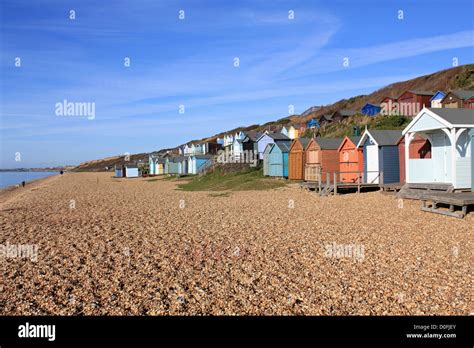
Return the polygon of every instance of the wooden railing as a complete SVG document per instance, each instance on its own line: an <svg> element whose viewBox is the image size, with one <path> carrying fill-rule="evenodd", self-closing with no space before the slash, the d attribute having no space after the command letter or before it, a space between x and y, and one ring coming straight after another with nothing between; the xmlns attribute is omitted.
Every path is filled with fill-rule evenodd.
<svg viewBox="0 0 474 348"><path fill-rule="evenodd" d="M324 188L326 192L331 191L336 195L338 191L338 187L356 187L359 194L362 187L369 185L382 185L384 182L384 178L383 171L368 171L364 172L358 171L345 171L343 172L325 172L326 176L326 182ZM340 180L341 174L357 174L357 180L354 182L344 182ZM318 189L321 194L323 188L322 177L322 171L319 176L318 185ZM368 182L366 175L372 173L377 175Z"/></svg>

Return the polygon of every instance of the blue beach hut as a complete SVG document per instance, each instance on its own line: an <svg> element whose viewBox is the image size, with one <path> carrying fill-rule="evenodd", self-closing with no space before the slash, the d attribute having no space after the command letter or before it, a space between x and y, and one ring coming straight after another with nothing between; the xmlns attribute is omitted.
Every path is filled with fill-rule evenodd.
<svg viewBox="0 0 474 348"><path fill-rule="evenodd" d="M268 175L275 177L283 177L288 178L288 155L290 146L289 142L284 143L282 142L273 144L269 149L268 154Z"/></svg>
<svg viewBox="0 0 474 348"><path fill-rule="evenodd" d="M364 178L366 183L396 183L400 181L400 171L399 160L398 141L402 135L402 130L365 130L358 144L358 148L363 147L364 165ZM383 182L381 182L381 173L383 173Z"/></svg>
<svg viewBox="0 0 474 348"><path fill-rule="evenodd" d="M209 165L212 164L212 160L213 156L207 155L197 155L193 156L189 156L188 158L187 171L188 174L198 174L205 168Z"/></svg>
<svg viewBox="0 0 474 348"><path fill-rule="evenodd" d="M266 148L268 144L283 142L289 142L290 138L285 135L281 133L263 133L257 140L257 144L259 159L263 161L263 155Z"/></svg>
<svg viewBox="0 0 474 348"><path fill-rule="evenodd" d="M368 103L366 103L362 108L361 110L362 114L369 116L373 116L380 113L381 109L381 106L376 104Z"/></svg>

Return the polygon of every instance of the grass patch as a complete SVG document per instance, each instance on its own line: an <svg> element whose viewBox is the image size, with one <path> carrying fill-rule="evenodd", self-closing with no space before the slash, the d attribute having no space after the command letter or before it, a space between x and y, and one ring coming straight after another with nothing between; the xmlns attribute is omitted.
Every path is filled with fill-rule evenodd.
<svg viewBox="0 0 474 348"><path fill-rule="evenodd" d="M172 181L185 181L189 180L194 176L184 176L166 175L159 179L152 179L153 181L157 180ZM151 181L150 179L149 181Z"/></svg>
<svg viewBox="0 0 474 348"><path fill-rule="evenodd" d="M210 192L209 197L228 197L230 196L230 192L226 191L228 192L223 192L211 193Z"/></svg>
<svg viewBox="0 0 474 348"><path fill-rule="evenodd" d="M264 177L262 169L250 168L241 172L222 173L218 168L213 172L200 177L194 177L189 182L178 185L178 188L185 191L236 191L259 190L267 190L285 186L286 182L279 179Z"/></svg>

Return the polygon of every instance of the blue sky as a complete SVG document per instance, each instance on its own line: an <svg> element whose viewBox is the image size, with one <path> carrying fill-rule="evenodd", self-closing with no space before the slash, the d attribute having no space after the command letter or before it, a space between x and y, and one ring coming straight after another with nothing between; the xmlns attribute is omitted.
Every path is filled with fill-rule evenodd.
<svg viewBox="0 0 474 348"><path fill-rule="evenodd" d="M86 1L46 0L42 1L2 0L0 4L0 99L1 168L54 166L79 163L87 160L128 153L148 152L176 145L239 126L265 122L287 116L289 104L299 113L311 106L331 103L343 98L371 92L387 84L452 67L454 57L462 64L474 63L473 1L337 1L206 1L202 0L170 1L122 0ZM65 99L71 102L95 102L95 118L56 116L55 105ZM124 57L130 57L130 67L124 67ZM349 57L349 67L343 67L343 57ZM234 67L234 57L240 58L240 67ZM185 12L185 20L178 19L180 9ZM14 66L16 57L21 58L21 67ZM403 11L403 21L397 18L399 9ZM71 9L75 11L75 20L69 19ZM290 10L294 11L294 20L287 18ZM179 105L185 105L185 113L179 113Z"/></svg>

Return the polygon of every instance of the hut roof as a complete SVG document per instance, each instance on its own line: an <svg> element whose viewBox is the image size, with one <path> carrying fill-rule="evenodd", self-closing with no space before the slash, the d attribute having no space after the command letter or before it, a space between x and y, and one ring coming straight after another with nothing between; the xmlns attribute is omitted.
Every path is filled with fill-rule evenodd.
<svg viewBox="0 0 474 348"><path fill-rule="evenodd" d="M267 135L273 139L276 140L290 140L290 138L283 134L279 133L268 133Z"/></svg>
<svg viewBox="0 0 474 348"><path fill-rule="evenodd" d="M386 146L397 145L398 141L402 135L402 131L400 130L367 130L366 133L370 134L370 136L374 139L378 146ZM360 143L366 135L366 134L359 140L359 145L361 145Z"/></svg>
<svg viewBox="0 0 474 348"><path fill-rule="evenodd" d="M289 143L283 142L281 143L276 143L275 146L276 146L283 152L289 152L289 147L290 149Z"/></svg>
<svg viewBox="0 0 474 348"><path fill-rule="evenodd" d="M169 161L175 163L181 162L186 159L186 156L171 156L173 157L169 157Z"/></svg>
<svg viewBox="0 0 474 348"><path fill-rule="evenodd" d="M300 141L301 145L302 143L303 148L307 148L306 147L311 140L311 138L299 138L298 141Z"/></svg>
<svg viewBox="0 0 474 348"><path fill-rule="evenodd" d="M251 141L255 142L261 135L262 134L256 131L248 131L243 133L247 136L243 139L247 138Z"/></svg>
<svg viewBox="0 0 474 348"><path fill-rule="evenodd" d="M343 139L344 138L322 138L318 137L316 138L315 139L318 144L319 144L320 148L324 150L325 149L329 150L332 149L338 149Z"/></svg>
<svg viewBox="0 0 474 348"><path fill-rule="evenodd" d="M427 108L432 112L441 117L450 123L454 125L474 125L474 109L460 108Z"/></svg>
<svg viewBox="0 0 474 348"><path fill-rule="evenodd" d="M462 100L466 100L474 96L474 90L454 90L450 92L452 93Z"/></svg>
<svg viewBox="0 0 474 348"><path fill-rule="evenodd" d="M332 120L332 115L330 114L325 114L327 115L322 115L321 118L323 118L327 120Z"/></svg>
<svg viewBox="0 0 474 348"><path fill-rule="evenodd" d="M348 136L348 137L353 143L353 144L357 145L360 140L362 136Z"/></svg>
<svg viewBox="0 0 474 348"><path fill-rule="evenodd" d="M418 95L420 95L433 96L435 93L431 91L415 90L409 90L408 92Z"/></svg>
<svg viewBox="0 0 474 348"><path fill-rule="evenodd" d="M191 157L195 157L197 159L210 159L214 157L211 155L195 155Z"/></svg>

